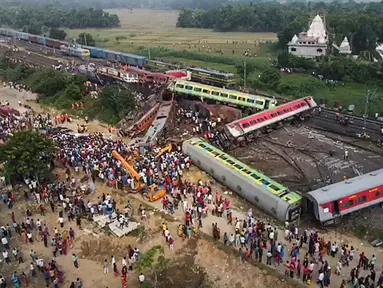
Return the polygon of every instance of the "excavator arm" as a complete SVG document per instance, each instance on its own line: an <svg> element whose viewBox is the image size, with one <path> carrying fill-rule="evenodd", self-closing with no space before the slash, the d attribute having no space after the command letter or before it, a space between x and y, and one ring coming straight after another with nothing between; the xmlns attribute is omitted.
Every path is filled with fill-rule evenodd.
<svg viewBox="0 0 383 288"><path fill-rule="evenodd" d="M156 156L156 158L160 157L161 155L167 152L171 152L172 150L172 144L169 144L169 145L160 150L159 152Z"/></svg>
<svg viewBox="0 0 383 288"><path fill-rule="evenodd" d="M141 187L140 179L141 177L135 169L121 156L116 150L112 151L112 156L116 159L120 161L123 166L129 173L131 177L135 180L136 184L136 189L142 188Z"/></svg>

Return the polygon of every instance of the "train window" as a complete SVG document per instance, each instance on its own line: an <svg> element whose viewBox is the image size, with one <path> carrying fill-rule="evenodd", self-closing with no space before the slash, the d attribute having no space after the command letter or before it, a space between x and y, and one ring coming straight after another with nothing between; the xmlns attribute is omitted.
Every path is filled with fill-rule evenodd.
<svg viewBox="0 0 383 288"><path fill-rule="evenodd" d="M196 88L196 86L193 90L197 92L201 92L202 89L200 88Z"/></svg>
<svg viewBox="0 0 383 288"><path fill-rule="evenodd" d="M274 185L270 185L269 188L273 189L274 191L278 191L281 189L279 188L278 187Z"/></svg>
<svg viewBox="0 0 383 288"><path fill-rule="evenodd" d="M203 144L199 144L200 147L204 148L208 147L207 146Z"/></svg>
<svg viewBox="0 0 383 288"><path fill-rule="evenodd" d="M215 96L219 96L219 92L213 91L210 93Z"/></svg>
<svg viewBox="0 0 383 288"><path fill-rule="evenodd" d="M210 91L205 89L203 89L202 92L208 94L210 94Z"/></svg>
<svg viewBox="0 0 383 288"><path fill-rule="evenodd" d="M289 109L285 109L283 110L285 113L289 113L291 111Z"/></svg>
<svg viewBox="0 0 383 288"><path fill-rule="evenodd" d="M264 105L264 102L262 101L256 101L256 104L259 105Z"/></svg>
<svg viewBox="0 0 383 288"><path fill-rule="evenodd" d="M380 196L380 192L379 191L375 193L375 198L379 198Z"/></svg>
<svg viewBox="0 0 383 288"><path fill-rule="evenodd" d="M236 100L237 98L237 96L233 95L229 95L229 98L232 99Z"/></svg>
<svg viewBox="0 0 383 288"><path fill-rule="evenodd" d="M255 120L251 120L250 123L252 125L254 125L258 122Z"/></svg>
<svg viewBox="0 0 383 288"><path fill-rule="evenodd" d="M266 186L270 184L266 179L262 179L261 181L265 186L266 184Z"/></svg>
<svg viewBox="0 0 383 288"><path fill-rule="evenodd" d="M226 161L226 162L232 165L236 163L235 162L229 159Z"/></svg>
<svg viewBox="0 0 383 288"><path fill-rule="evenodd" d="M363 195L365 196L359 197L358 200L357 198L355 202L357 203L355 204L360 204L366 201L367 200L367 196Z"/></svg>
<svg viewBox="0 0 383 288"><path fill-rule="evenodd" d="M216 158L219 154L220 156L220 153L213 151L212 154L215 155Z"/></svg>
<svg viewBox="0 0 383 288"><path fill-rule="evenodd" d="M186 85L185 88L185 89L189 90L193 90L193 87L191 86Z"/></svg>
<svg viewBox="0 0 383 288"><path fill-rule="evenodd" d="M350 200L342 203L342 208L348 208L354 205L354 204L353 200Z"/></svg>
<svg viewBox="0 0 383 288"><path fill-rule="evenodd" d="M294 106L294 109L299 109L300 108L300 104L298 104Z"/></svg>
<svg viewBox="0 0 383 288"><path fill-rule="evenodd" d="M247 122L245 123L243 123L242 126L244 128L246 128L250 126L251 125Z"/></svg>
<svg viewBox="0 0 383 288"><path fill-rule="evenodd" d="M241 170L244 168L240 165L238 164L235 164L234 167L236 167L236 168Z"/></svg>
<svg viewBox="0 0 383 288"><path fill-rule="evenodd" d="M176 87L179 88L183 89L184 87L185 86L181 84L177 84Z"/></svg>
<svg viewBox="0 0 383 288"><path fill-rule="evenodd" d="M301 105L301 107L303 107L307 105L307 103L306 102L302 102Z"/></svg>
<svg viewBox="0 0 383 288"><path fill-rule="evenodd" d="M252 172L246 169L244 169L243 172L249 175L249 174L253 173Z"/></svg>
<svg viewBox="0 0 383 288"><path fill-rule="evenodd" d="M260 177L256 174L252 174L251 177L255 178L254 179L258 180L262 177Z"/></svg>
<svg viewBox="0 0 383 288"><path fill-rule="evenodd" d="M221 155L218 157L224 160L226 160L228 158L223 155Z"/></svg>
<svg viewBox="0 0 383 288"><path fill-rule="evenodd" d="M259 118L257 119L259 123L263 122L264 120L264 118Z"/></svg>
<svg viewBox="0 0 383 288"><path fill-rule="evenodd" d="M246 101L249 103L254 103L255 101L255 100L248 98Z"/></svg>
<svg viewBox="0 0 383 288"><path fill-rule="evenodd" d="M285 112L281 111L276 112L279 114L277 115L280 115L285 114L283 113Z"/></svg>
<svg viewBox="0 0 383 288"><path fill-rule="evenodd" d="M246 101L246 98L242 97L238 97L238 100L241 101Z"/></svg>
<svg viewBox="0 0 383 288"><path fill-rule="evenodd" d="M273 113L272 112L271 117L273 117L273 118L277 116L277 113Z"/></svg>
<svg viewBox="0 0 383 288"><path fill-rule="evenodd" d="M220 93L220 96L226 98L228 97L228 94L224 93Z"/></svg>
<svg viewBox="0 0 383 288"><path fill-rule="evenodd" d="M211 148L207 147L206 149L208 152L212 152L213 150Z"/></svg>

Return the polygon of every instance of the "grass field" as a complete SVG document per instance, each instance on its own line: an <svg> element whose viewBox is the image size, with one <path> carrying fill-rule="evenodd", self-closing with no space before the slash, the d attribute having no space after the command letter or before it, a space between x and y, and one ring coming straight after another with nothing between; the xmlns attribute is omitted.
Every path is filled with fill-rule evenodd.
<svg viewBox="0 0 383 288"><path fill-rule="evenodd" d="M267 42L276 42L277 38L275 33L214 32L208 29L198 29L176 28L176 24L178 15L178 11L170 10L133 9L131 13L128 9L113 9L107 11L119 16L121 23L121 27L114 29L105 29L67 30L68 39L76 38L80 33L85 31L93 35L96 41L98 46L118 51L131 52L138 46L155 47L163 47L176 50L200 51L201 52L218 53L241 55L248 49L252 55L265 56L260 48L260 43ZM119 38L124 38L116 41L116 37ZM264 49L267 55L270 52Z"/></svg>
<svg viewBox="0 0 383 288"><path fill-rule="evenodd" d="M107 11L119 15L122 27L113 29L101 29L67 30L68 39L76 38L81 32L88 32L95 38L97 46L117 51L136 53L139 47L143 50L150 49L152 57L154 51L161 47L173 50L192 52L197 55L209 54L210 56L224 54L224 58L236 59L237 64L246 59L259 63L260 67L268 67L271 63L271 59L277 57L272 43L277 41L276 33L217 32L207 29L175 28L179 11L165 10L135 9L131 11L127 9L116 9ZM312 76L301 74L288 74L282 73L282 83L292 86L291 92L286 96L301 97L311 94L318 100L322 98L326 99L327 105L332 107L337 100L345 107L351 104L355 104L358 115L364 111L364 104L367 87L361 84L349 83L344 86L330 87L324 84L319 84L312 80ZM195 57L184 57L179 53L169 53L160 59L164 61L183 63L189 65L215 69L235 73L237 70L234 64L230 65L219 57L213 61L211 56L205 62ZM247 77L249 81L257 79L263 68L259 68ZM376 102L370 109L371 113L383 111L383 106ZM245 51L249 51L253 57L240 57ZM272 94L276 93L272 91L263 91ZM313 87L314 83L319 87ZM383 91L379 91L382 96Z"/></svg>

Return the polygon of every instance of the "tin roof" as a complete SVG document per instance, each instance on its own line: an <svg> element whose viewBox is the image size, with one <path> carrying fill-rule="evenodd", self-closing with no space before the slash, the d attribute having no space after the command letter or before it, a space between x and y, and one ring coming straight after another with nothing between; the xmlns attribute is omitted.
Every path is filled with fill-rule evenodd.
<svg viewBox="0 0 383 288"><path fill-rule="evenodd" d="M327 186L318 189L307 193L308 196L316 200L318 204L322 204L334 201L345 197L350 196L362 191L377 187L378 186L383 185L383 169L381 169L359 176L340 182Z"/></svg>

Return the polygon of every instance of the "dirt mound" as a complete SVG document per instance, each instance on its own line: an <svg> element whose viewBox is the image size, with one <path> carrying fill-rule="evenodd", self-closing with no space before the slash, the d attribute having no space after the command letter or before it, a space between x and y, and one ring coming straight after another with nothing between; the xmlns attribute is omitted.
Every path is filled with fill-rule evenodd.
<svg viewBox="0 0 383 288"><path fill-rule="evenodd" d="M269 287L288 288L294 287L285 282L276 275L272 275L267 271L259 268L247 262L242 262L239 258L235 258L220 250L212 243L205 240L199 240L198 242L197 253L195 257L195 263L201 267L203 267L209 276L210 280L214 282L214 287L259 288ZM205 256L209 254L209 258Z"/></svg>
<svg viewBox="0 0 383 288"><path fill-rule="evenodd" d="M127 250L129 243L133 248L135 242L133 239L129 239L129 237L126 237L123 239L124 241L115 237L105 236L101 238L96 240L86 240L82 241L81 246L81 251L79 254L80 257L100 262L102 262L106 259L110 260L111 256L115 256L116 259L120 259L127 256L128 250Z"/></svg>

